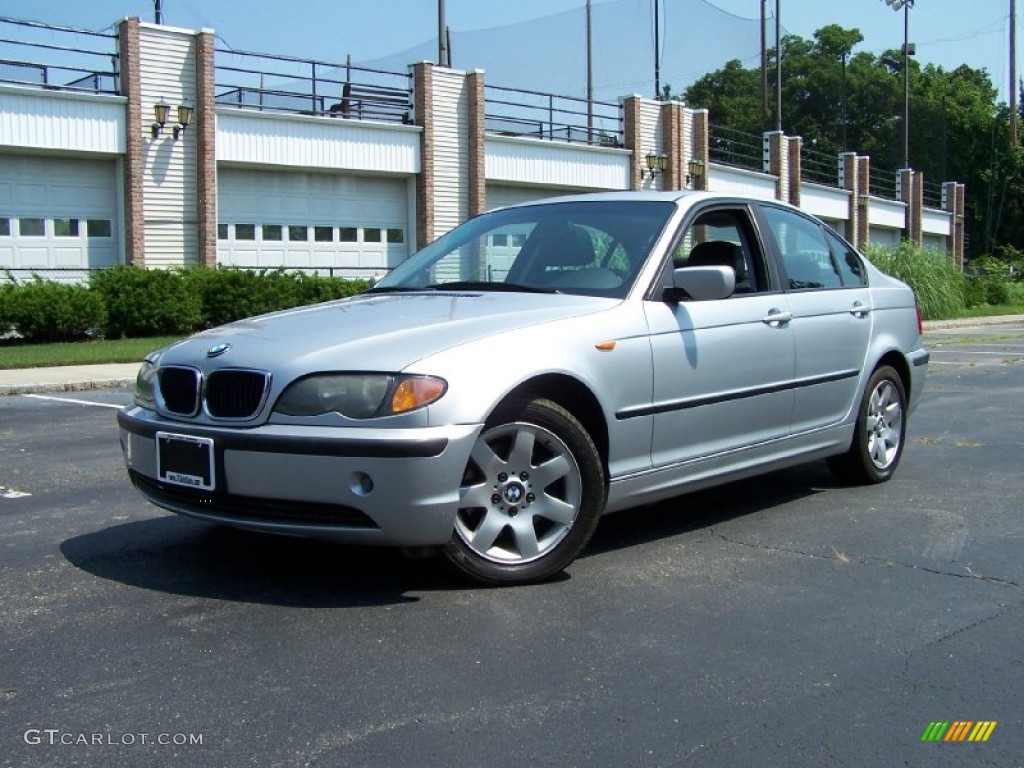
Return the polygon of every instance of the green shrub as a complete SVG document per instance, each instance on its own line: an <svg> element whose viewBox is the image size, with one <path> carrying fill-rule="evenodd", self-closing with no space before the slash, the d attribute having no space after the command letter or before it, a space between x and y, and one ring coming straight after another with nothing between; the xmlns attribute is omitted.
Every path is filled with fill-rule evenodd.
<svg viewBox="0 0 1024 768"><path fill-rule="evenodd" d="M214 269L200 268L186 272L191 289L200 297L205 325L215 326L236 320L296 306L299 302L296 280L282 269L252 271L229 267Z"/></svg>
<svg viewBox="0 0 1024 768"><path fill-rule="evenodd" d="M367 281L355 281L290 272L280 269L253 271L228 267L216 269L198 268L185 273L193 293L200 297L204 322L209 328L236 320L302 305L353 295L367 289Z"/></svg>
<svg viewBox="0 0 1024 768"><path fill-rule="evenodd" d="M895 248L869 245L865 254L880 270L909 284L914 290L922 318L926 320L951 318L961 315L966 306L966 289L964 275L952 265L946 254L933 250L926 250L905 241Z"/></svg>
<svg viewBox="0 0 1024 768"><path fill-rule="evenodd" d="M363 280L350 280L342 278L321 276L315 274L297 273L295 277L297 284L299 304L303 305L344 298L364 292L370 287L369 281Z"/></svg>
<svg viewBox="0 0 1024 768"><path fill-rule="evenodd" d="M1006 285L1008 299L1006 303L1017 307L1024 306L1024 282L1020 281L1016 281Z"/></svg>
<svg viewBox="0 0 1024 768"><path fill-rule="evenodd" d="M8 282L0 283L0 335L10 330L11 324L6 307L7 297L14 291L14 285Z"/></svg>
<svg viewBox="0 0 1024 768"><path fill-rule="evenodd" d="M106 312L101 296L84 285L70 285L37 279L7 291L3 303L4 311L12 327L27 340L37 342L73 340L83 338L92 330L102 328L106 321Z"/></svg>
<svg viewBox="0 0 1024 768"><path fill-rule="evenodd" d="M102 297L108 315L106 334L110 338L187 334L202 326L201 301L179 270L144 269L132 266L120 266L95 273L91 280L91 288Z"/></svg>

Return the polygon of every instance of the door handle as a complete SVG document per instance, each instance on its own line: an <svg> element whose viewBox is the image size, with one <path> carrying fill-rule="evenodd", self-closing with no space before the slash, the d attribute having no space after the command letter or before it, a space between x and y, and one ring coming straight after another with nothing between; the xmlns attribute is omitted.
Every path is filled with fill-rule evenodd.
<svg viewBox="0 0 1024 768"><path fill-rule="evenodd" d="M862 318L866 317L870 311L870 308L861 301L855 301L849 312L855 317Z"/></svg>
<svg viewBox="0 0 1024 768"><path fill-rule="evenodd" d="M792 312L788 311L783 311L776 309L771 309L761 322L776 327L780 327L789 323L793 318Z"/></svg>

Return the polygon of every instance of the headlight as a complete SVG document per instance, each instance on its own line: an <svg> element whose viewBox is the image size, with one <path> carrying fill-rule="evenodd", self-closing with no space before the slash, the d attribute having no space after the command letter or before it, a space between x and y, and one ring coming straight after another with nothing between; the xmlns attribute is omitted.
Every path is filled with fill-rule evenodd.
<svg viewBox="0 0 1024 768"><path fill-rule="evenodd" d="M428 405L443 396L447 383L434 377L381 374L319 374L300 379L289 386L277 401L275 412L292 416L313 416L336 412L349 418L360 419L401 413Z"/></svg>
<svg viewBox="0 0 1024 768"><path fill-rule="evenodd" d="M134 403L142 408L155 409L155 390L158 367L156 356L148 356L142 363L137 374L134 397Z"/></svg>

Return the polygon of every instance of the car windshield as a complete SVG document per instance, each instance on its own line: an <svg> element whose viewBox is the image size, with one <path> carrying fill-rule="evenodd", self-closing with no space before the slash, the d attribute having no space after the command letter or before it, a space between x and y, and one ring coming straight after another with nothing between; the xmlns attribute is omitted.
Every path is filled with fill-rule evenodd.
<svg viewBox="0 0 1024 768"><path fill-rule="evenodd" d="M379 282L373 292L462 289L567 293L619 298L625 297L674 209L673 203L662 201L583 201L579 200L502 209L484 214L461 225L408 259Z"/></svg>

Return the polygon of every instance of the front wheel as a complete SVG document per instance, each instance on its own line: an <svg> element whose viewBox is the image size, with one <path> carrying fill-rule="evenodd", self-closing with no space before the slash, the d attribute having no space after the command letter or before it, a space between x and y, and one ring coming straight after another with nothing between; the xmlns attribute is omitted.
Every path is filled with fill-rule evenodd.
<svg viewBox="0 0 1024 768"><path fill-rule="evenodd" d="M605 477L603 463L590 435L572 414L552 401L539 399L507 409L484 428L473 449L463 477L454 534L444 553L458 569L480 581L493 584L529 583L545 579L563 570L583 549L594 533L605 502Z"/></svg>
<svg viewBox="0 0 1024 768"><path fill-rule="evenodd" d="M858 411L856 427L851 447L845 454L829 459L829 466L837 476L848 482L867 484L879 483L888 480L894 473L902 455L906 422L906 397L903 382L898 373L891 367L883 366L874 372L868 382Z"/></svg>

